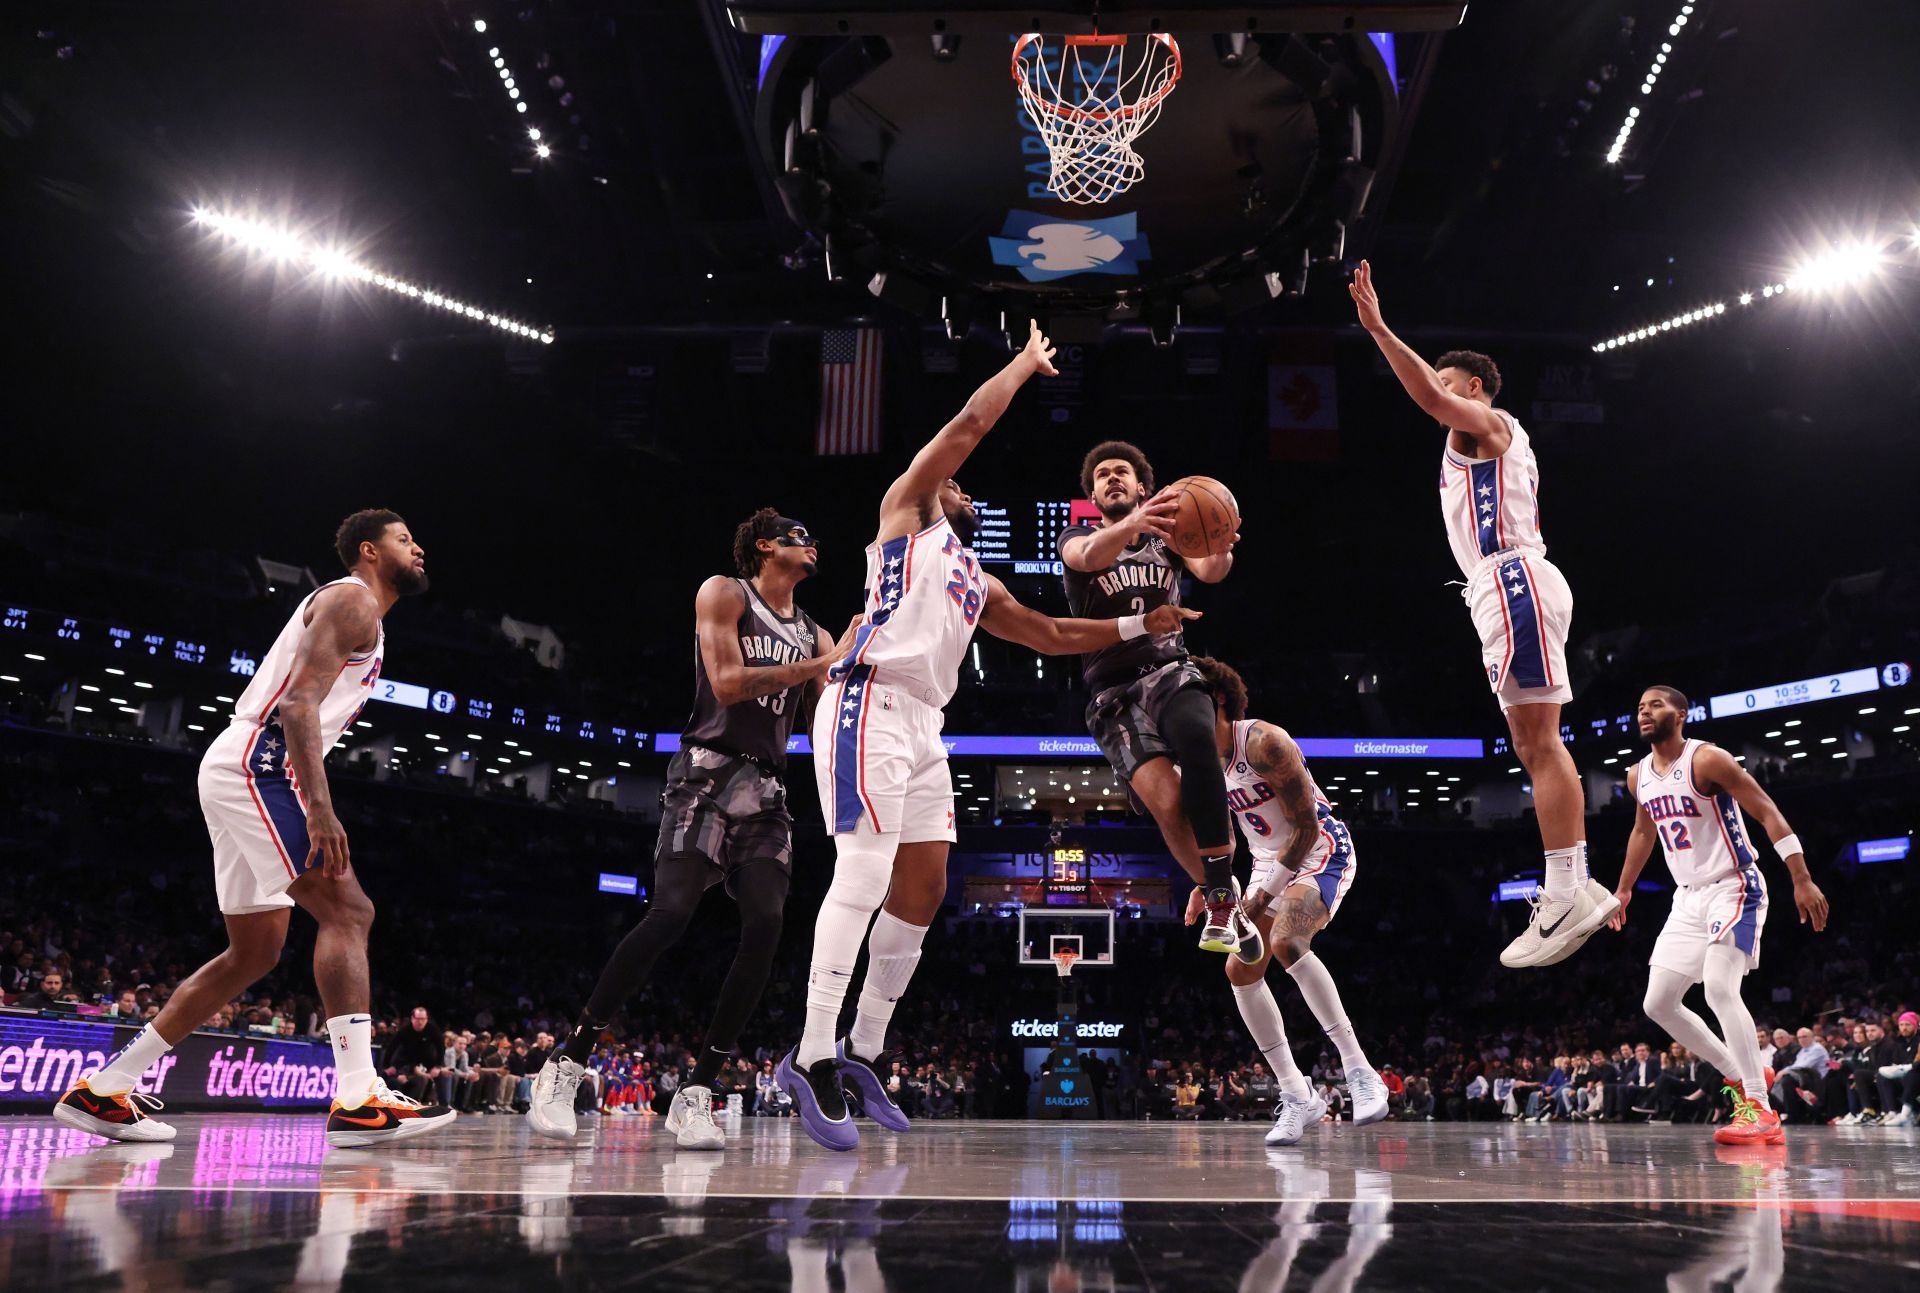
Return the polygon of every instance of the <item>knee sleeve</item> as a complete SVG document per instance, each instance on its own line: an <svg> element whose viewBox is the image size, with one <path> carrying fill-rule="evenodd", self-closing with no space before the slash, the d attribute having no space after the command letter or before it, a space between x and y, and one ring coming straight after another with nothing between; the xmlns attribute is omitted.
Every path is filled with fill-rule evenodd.
<svg viewBox="0 0 1920 1293"><path fill-rule="evenodd" d="M1186 688L1167 699L1155 721L1180 766L1180 798L1199 850L1210 855L1232 844L1231 827L1227 806L1225 778L1214 735L1214 707L1210 694L1198 688Z"/></svg>
<svg viewBox="0 0 1920 1293"><path fill-rule="evenodd" d="M899 834L895 832L881 835L850 834L836 837L837 855L833 878L826 896L826 901L869 914L877 910L885 900L891 884L894 859L899 843Z"/></svg>

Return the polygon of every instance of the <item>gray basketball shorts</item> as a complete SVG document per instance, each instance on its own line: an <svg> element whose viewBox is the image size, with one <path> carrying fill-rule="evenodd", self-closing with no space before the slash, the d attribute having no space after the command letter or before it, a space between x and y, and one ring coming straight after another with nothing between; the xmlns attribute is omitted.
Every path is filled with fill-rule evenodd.
<svg viewBox="0 0 1920 1293"><path fill-rule="evenodd" d="M671 856L699 855L714 864L726 879L747 862L771 860L790 870L792 825L782 781L753 762L699 747L684 747L670 762L662 798L662 817L655 857L656 864Z"/></svg>
<svg viewBox="0 0 1920 1293"><path fill-rule="evenodd" d="M1187 687L1205 687L1200 671L1184 659L1168 662L1139 677L1098 691L1086 710L1086 727L1123 783L1129 783L1138 767L1156 757L1171 757L1172 751L1161 736L1157 718L1167 700Z"/></svg>

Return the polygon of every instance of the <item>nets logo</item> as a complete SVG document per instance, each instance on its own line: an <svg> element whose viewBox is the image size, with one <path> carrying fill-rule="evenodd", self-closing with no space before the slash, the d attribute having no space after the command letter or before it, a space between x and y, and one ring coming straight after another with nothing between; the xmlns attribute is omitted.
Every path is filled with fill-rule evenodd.
<svg viewBox="0 0 1920 1293"><path fill-rule="evenodd" d="M1015 267L1022 278L1030 282L1043 282L1084 272L1138 277L1141 262L1152 258L1145 236L1138 231L1136 217L1133 213L1101 219L1071 220L1051 215L1015 210L1009 212L1000 236L988 238L993 264Z"/></svg>

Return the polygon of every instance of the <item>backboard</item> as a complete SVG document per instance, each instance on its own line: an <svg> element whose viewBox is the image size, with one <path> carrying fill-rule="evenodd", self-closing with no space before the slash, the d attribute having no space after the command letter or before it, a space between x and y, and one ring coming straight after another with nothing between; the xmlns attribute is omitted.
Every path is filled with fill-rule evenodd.
<svg viewBox="0 0 1920 1293"><path fill-rule="evenodd" d="M1091 968L1110 968L1115 964L1114 911L1103 907L1032 907L1021 909L1016 927L1018 963L1024 966L1054 968L1053 953L1064 945L1074 947L1081 957L1073 966L1076 971Z"/></svg>

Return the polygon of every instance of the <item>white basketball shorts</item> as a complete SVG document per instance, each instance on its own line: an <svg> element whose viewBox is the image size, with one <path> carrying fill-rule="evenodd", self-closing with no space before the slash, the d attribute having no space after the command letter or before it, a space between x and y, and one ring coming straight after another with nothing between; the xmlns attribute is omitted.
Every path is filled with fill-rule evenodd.
<svg viewBox="0 0 1920 1293"><path fill-rule="evenodd" d="M941 737L944 720L942 711L879 679L870 666L858 666L842 679L828 684L822 693L812 730L813 761L825 819L832 834L899 833L901 843L955 839L955 803L946 749Z"/></svg>
<svg viewBox="0 0 1920 1293"><path fill-rule="evenodd" d="M1566 647L1573 611L1573 596L1564 575L1542 555L1516 551L1483 567L1470 581L1464 595L1481 642L1483 665L1490 686L1504 711L1518 704L1565 703L1573 699L1566 666Z"/></svg>
<svg viewBox="0 0 1920 1293"><path fill-rule="evenodd" d="M1681 886L1675 889L1672 909L1649 958L1650 965L1683 974L1696 983L1703 980L1706 948L1716 943L1730 943L1745 953L1749 972L1759 966L1761 941L1769 900L1765 881L1756 865L1749 865L1737 873L1703 886Z"/></svg>

